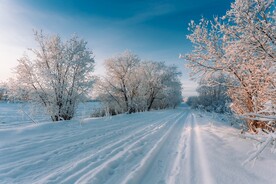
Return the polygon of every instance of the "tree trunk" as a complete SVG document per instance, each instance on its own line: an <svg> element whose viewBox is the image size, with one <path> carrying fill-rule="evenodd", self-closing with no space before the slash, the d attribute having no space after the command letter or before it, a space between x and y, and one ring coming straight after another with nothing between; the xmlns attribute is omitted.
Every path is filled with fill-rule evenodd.
<svg viewBox="0 0 276 184"><path fill-rule="evenodd" d="M151 108L153 104L155 97L152 97L150 100L149 106L148 106L147 110L148 112Z"/></svg>

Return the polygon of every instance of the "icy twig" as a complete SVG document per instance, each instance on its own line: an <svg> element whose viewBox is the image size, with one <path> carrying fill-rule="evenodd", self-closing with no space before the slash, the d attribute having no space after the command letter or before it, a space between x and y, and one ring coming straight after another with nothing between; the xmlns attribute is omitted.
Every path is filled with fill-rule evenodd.
<svg viewBox="0 0 276 184"><path fill-rule="evenodd" d="M243 165L245 165L250 162L256 160L260 154L264 151L267 146L271 143L273 144L274 142L274 149L275 147L276 135L274 134L269 134L268 137L259 136L247 135L243 136L246 138L249 138L259 142L256 147L257 147L256 151L253 152L243 163ZM273 149L272 147L272 152L274 152Z"/></svg>

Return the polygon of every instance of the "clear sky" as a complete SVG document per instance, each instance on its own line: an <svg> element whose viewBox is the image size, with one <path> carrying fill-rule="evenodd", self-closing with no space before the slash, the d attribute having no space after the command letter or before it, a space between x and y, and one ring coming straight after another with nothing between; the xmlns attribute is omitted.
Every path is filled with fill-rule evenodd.
<svg viewBox="0 0 276 184"><path fill-rule="evenodd" d="M109 0L0 0L0 81L5 80L13 74L12 70L17 64L17 59L21 57L28 48L36 47L33 37L33 30L38 30L42 29L46 34L59 34L65 40L75 33L89 42L89 48L93 50L95 56L96 66L95 73L100 75L103 71L102 63L105 59L127 50L129 50L139 55L141 59L160 61L164 61L168 64L174 64L178 66L182 72L183 92L184 96L195 95L195 83L189 80L189 70L184 67L186 61L178 58L179 54L184 54L192 50L190 42L185 38L188 33L187 26L191 19L197 21L203 16L210 19L214 16L222 16L230 7L230 0L138 0L140 1L122 0L113 1Z"/></svg>

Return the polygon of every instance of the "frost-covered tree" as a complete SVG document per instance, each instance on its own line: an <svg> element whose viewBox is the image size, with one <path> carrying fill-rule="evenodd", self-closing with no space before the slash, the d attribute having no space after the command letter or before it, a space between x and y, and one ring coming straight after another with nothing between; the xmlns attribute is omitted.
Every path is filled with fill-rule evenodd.
<svg viewBox="0 0 276 184"><path fill-rule="evenodd" d="M35 32L35 40L38 44L38 48L34 49L30 49L31 55L29 56L25 54L22 58L18 59L19 63L16 69L17 78L23 88L29 91L31 100L44 106L51 117L53 121L66 120L70 120L74 115L76 107L82 98L91 87L93 80L92 74L94 67L94 60L92 51L89 50L87 46L87 42L74 36L64 43L58 35L51 36L47 36L40 32Z"/></svg>
<svg viewBox="0 0 276 184"><path fill-rule="evenodd" d="M105 60L106 75L103 77L97 80L96 84L97 96L106 106L109 114L116 114L125 112L130 113L154 109L174 107L182 101L181 93L181 84L179 80L179 76L180 74L175 66L166 66L163 62L141 61L138 56L128 51L126 51L118 56Z"/></svg>
<svg viewBox="0 0 276 184"><path fill-rule="evenodd" d="M178 104L182 99L181 92L181 84L179 80L180 73L175 66L166 66L164 62L156 62L148 61L144 62L140 65L140 69L142 77L142 85L141 89L143 90L142 95L145 99L146 105L146 109L149 110L153 107L156 106L155 108L166 108L166 106L174 106Z"/></svg>
<svg viewBox="0 0 276 184"><path fill-rule="evenodd" d="M133 101L134 96L136 92L137 86L139 86L139 81L136 81L136 77L134 69L139 64L140 60L138 56L128 51L127 51L119 55L108 59L107 59L104 64L106 71L107 71L106 76L99 80L97 84L100 96L101 96L101 100L105 102L114 103L113 105L109 104L109 106L117 107L116 110L130 113L134 112Z"/></svg>
<svg viewBox="0 0 276 184"><path fill-rule="evenodd" d="M189 27L192 33L188 37L193 44L194 49L191 53L186 55L185 59L189 62L188 66L193 69L193 75L198 77L207 78L218 73L222 73L228 76L228 80L225 84L228 88L228 94L233 102L231 107L233 111L247 120L247 124L250 131L255 132L257 127L262 123L267 129L271 129L267 123L275 117L275 112L265 111L265 104L271 104L275 105L276 101L275 98L276 94L275 85L276 74L275 70L276 60L276 19L275 4L274 0L237 0L231 4L231 9L227 11L226 15L220 18L216 18L212 21L208 21L204 19L200 20L199 24L195 24L192 20Z"/></svg>

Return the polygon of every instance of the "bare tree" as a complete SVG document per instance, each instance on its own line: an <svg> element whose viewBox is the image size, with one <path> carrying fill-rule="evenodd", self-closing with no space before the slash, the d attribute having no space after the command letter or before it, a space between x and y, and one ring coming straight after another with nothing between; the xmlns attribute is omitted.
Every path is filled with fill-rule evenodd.
<svg viewBox="0 0 276 184"><path fill-rule="evenodd" d="M70 120L74 115L76 107L83 96L91 87L93 80L92 74L94 67L94 59L91 52L87 47L87 42L75 36L65 42L62 41L60 37L56 35L52 36L45 36L42 32L35 32L35 40L38 44L38 49L30 49L31 53L31 56L25 55L18 60L19 64L16 69L17 79L22 85L26 89L30 91L30 98L34 101L44 106L51 117L53 121L66 120Z"/></svg>

